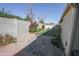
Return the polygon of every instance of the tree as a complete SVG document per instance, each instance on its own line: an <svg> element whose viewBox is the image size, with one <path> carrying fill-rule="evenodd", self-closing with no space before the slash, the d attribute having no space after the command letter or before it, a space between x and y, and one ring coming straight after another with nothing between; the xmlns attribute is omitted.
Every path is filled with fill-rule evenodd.
<svg viewBox="0 0 79 59"><path fill-rule="evenodd" d="M33 11L31 5L30 5L28 10L28 14L27 14L29 17L30 21L34 20L35 19Z"/></svg>
<svg viewBox="0 0 79 59"><path fill-rule="evenodd" d="M28 14L24 20L26 21L30 21L30 18Z"/></svg>
<svg viewBox="0 0 79 59"><path fill-rule="evenodd" d="M5 12L5 10L6 9L2 8L2 12Z"/></svg>
<svg viewBox="0 0 79 59"><path fill-rule="evenodd" d="M39 23L43 23L44 25L44 21L46 17L44 16L40 17L38 17L39 21Z"/></svg>
<svg viewBox="0 0 79 59"><path fill-rule="evenodd" d="M38 22L40 23L44 23L43 19L42 19Z"/></svg>

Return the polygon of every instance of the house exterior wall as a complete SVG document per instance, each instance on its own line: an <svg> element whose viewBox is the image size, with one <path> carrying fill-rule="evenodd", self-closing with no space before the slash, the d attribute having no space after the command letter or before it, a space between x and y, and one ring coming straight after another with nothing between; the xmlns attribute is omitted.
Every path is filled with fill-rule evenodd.
<svg viewBox="0 0 79 59"><path fill-rule="evenodd" d="M38 28L42 28L42 24L43 25L46 27L43 29L51 29L56 25L54 24L50 25L44 24L39 23L38 26Z"/></svg>
<svg viewBox="0 0 79 59"><path fill-rule="evenodd" d="M54 26L55 25L45 25L45 29L52 29Z"/></svg>
<svg viewBox="0 0 79 59"><path fill-rule="evenodd" d="M69 55L70 53L72 40L72 37L74 24L76 12L76 8L72 8L72 6L67 12L63 18L63 22L61 24L62 32L61 33L61 37L63 45L65 49L65 55Z"/></svg>
<svg viewBox="0 0 79 59"><path fill-rule="evenodd" d="M15 37L17 36L17 19L6 18L0 17L0 33L1 35L5 35L6 33Z"/></svg>
<svg viewBox="0 0 79 59"><path fill-rule="evenodd" d="M45 25L40 23L38 24L38 28L42 28L42 25Z"/></svg>
<svg viewBox="0 0 79 59"><path fill-rule="evenodd" d="M73 39L72 50L79 50L79 10L78 8L78 13L77 18L75 24L74 36Z"/></svg>

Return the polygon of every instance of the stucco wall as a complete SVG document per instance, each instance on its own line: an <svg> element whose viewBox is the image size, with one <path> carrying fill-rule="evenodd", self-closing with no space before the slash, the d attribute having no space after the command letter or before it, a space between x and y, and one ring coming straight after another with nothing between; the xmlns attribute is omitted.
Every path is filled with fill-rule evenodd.
<svg viewBox="0 0 79 59"><path fill-rule="evenodd" d="M74 37L73 36L74 41L73 39L73 45L72 50L79 50L79 10L78 8L78 13L77 18L75 24Z"/></svg>
<svg viewBox="0 0 79 59"><path fill-rule="evenodd" d="M29 21L24 21L18 20L17 29L18 27L17 33L18 31L18 39L23 39L27 38L26 34L30 32L27 31L29 31L29 27L30 23Z"/></svg>
<svg viewBox="0 0 79 59"><path fill-rule="evenodd" d="M5 18L0 17L0 34L4 35L6 33L11 35L15 37L17 36L17 19Z"/></svg>
<svg viewBox="0 0 79 59"><path fill-rule="evenodd" d="M68 55L70 54L70 50L72 39L73 28L74 24L75 16L76 9L74 8L70 8L66 14L63 18L63 21L61 26L62 30L61 37L63 44L63 45L65 49L65 54Z"/></svg>

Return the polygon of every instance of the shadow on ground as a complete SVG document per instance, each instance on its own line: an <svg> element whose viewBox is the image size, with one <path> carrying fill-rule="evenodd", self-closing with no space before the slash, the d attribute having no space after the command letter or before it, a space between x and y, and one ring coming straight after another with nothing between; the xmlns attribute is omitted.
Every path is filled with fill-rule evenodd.
<svg viewBox="0 0 79 59"><path fill-rule="evenodd" d="M50 39L51 41L51 37L52 39L53 37L55 31L55 27L53 28L45 33L44 33L36 38L36 40L35 40L23 49L16 54L14 55L17 56L60 56L64 55L64 51L60 48L55 47L52 43L51 45ZM52 32L53 34L51 34Z"/></svg>

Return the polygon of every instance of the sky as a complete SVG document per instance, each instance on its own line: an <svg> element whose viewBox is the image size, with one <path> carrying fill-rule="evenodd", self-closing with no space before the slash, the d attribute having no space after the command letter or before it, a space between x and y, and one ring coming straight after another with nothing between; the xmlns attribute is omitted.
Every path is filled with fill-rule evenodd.
<svg viewBox="0 0 79 59"><path fill-rule="evenodd" d="M38 20L38 17L44 17L44 22L49 23L47 22L53 23L51 22L56 23L58 23L64 11L64 9L66 5L67 4L61 3L37 3L33 4L21 3L0 3L0 10L3 8L5 8L6 11L10 10L13 14L19 16L23 18L25 18L28 13L28 12L31 7L35 17L35 20Z"/></svg>

